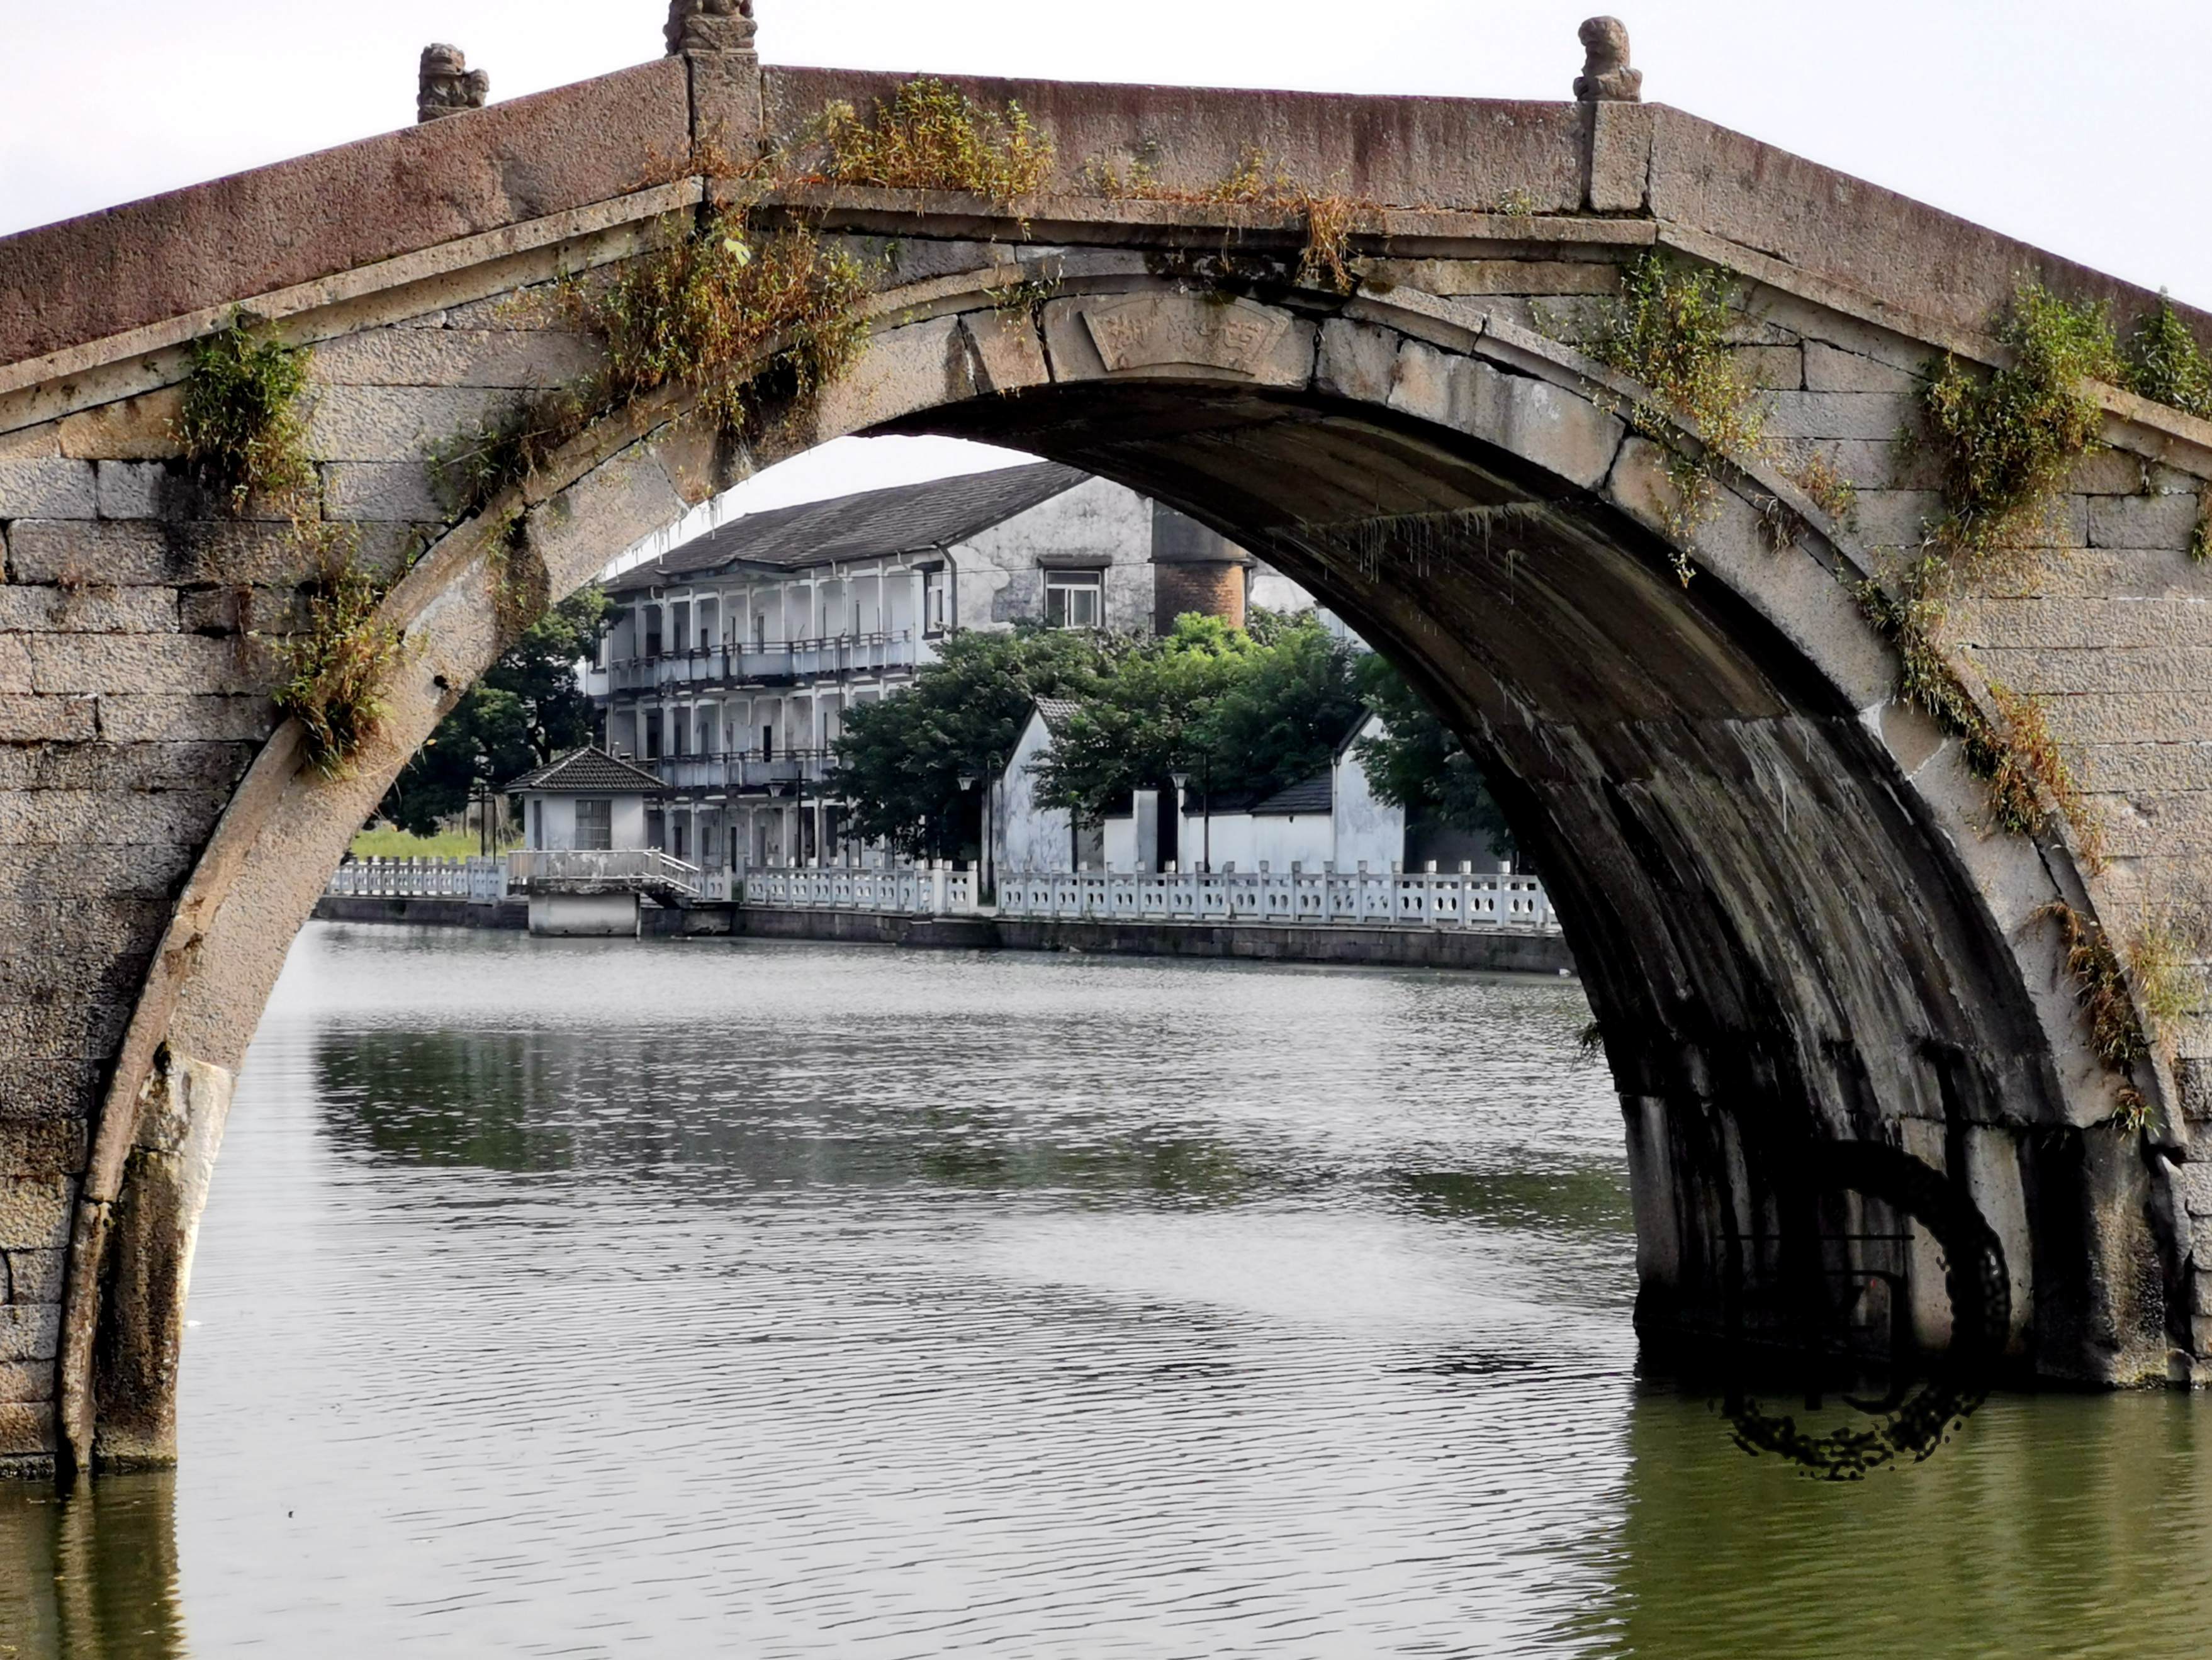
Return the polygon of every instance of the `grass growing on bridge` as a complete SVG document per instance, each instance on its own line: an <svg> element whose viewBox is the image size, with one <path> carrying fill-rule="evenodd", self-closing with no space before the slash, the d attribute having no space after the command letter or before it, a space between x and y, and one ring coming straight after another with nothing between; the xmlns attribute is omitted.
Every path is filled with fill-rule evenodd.
<svg viewBox="0 0 2212 1660"><path fill-rule="evenodd" d="M334 531L321 535L324 573L309 594L307 628L288 637L280 648L284 678L273 696L280 714L300 721L305 732L303 761L326 780L349 777L354 757L378 731L386 714L386 687L406 650L400 629L380 616L384 587L351 558L352 550Z"/></svg>
<svg viewBox="0 0 2212 1660"><path fill-rule="evenodd" d="M1626 412L1632 427L1668 449L1668 472L1678 501L1668 513L1677 574L1686 587L1693 573L1683 545L1717 503L1718 461L1723 455L1766 456L1766 407L1733 353L1728 334L1737 317L1734 282L1718 269L1685 266L1658 254L1644 254L1625 268L1620 295L1608 303L1589 350L1601 362L1651 391L1653 401L1637 403ZM1680 447L1675 417L1693 423L1702 446L1694 456Z"/></svg>
<svg viewBox="0 0 2212 1660"><path fill-rule="evenodd" d="M2212 419L2212 366L2193 333L2174 312L2169 300L2161 294L2159 310L2140 322L2129 344L2124 385L2138 394L2193 417Z"/></svg>
<svg viewBox="0 0 2212 1660"><path fill-rule="evenodd" d="M2154 1028L2167 1029L2188 1012L2191 990L2182 961L2184 947L2179 932L2165 922L2150 922L2128 942L2124 952L2116 946L2106 926L2064 902L2042 907L2035 915L2055 922L2066 952L2065 968L2078 1001L2088 1017L2092 1048L2107 1068L2126 1079L2120 1094L2120 1122L2128 1129L2139 1132L2148 1121L2148 1104L2133 1078L2134 1067L2154 1058Z"/></svg>
<svg viewBox="0 0 2212 1660"><path fill-rule="evenodd" d="M1053 137L1038 129L1018 102L1010 101L1002 108L979 102L937 79L921 79L902 84L888 102L879 102L864 120L848 102L826 106L819 122L820 140L828 151L818 177L833 184L975 193L1005 207L1039 192L1052 180L1058 161Z"/></svg>
<svg viewBox="0 0 2212 1660"><path fill-rule="evenodd" d="M313 482L314 473L305 450L305 423L300 410L312 360L312 349L285 344L271 330L236 310L223 326L189 345L190 367L174 429L190 472L201 489L234 514L242 514L254 494L275 496L302 489Z"/></svg>
<svg viewBox="0 0 2212 1660"><path fill-rule="evenodd" d="M1972 563L2019 550L2045 526L2075 462L2101 448L2104 411L2087 383L2124 384L2126 374L2106 306L2067 302L2034 283L2022 283L1997 331L1997 339L2014 354L2011 362L1984 378L1947 355L1932 364L1923 396L1927 441L1941 462L1947 513L1931 532L1936 544Z"/></svg>
<svg viewBox="0 0 2212 1660"><path fill-rule="evenodd" d="M1217 180L1196 188L1170 185L1161 179L1156 160L1139 156L1124 167L1103 157L1092 157L1083 169L1087 186L1107 199L1158 202L1198 206L1246 206L1296 214L1304 218L1307 232L1295 280L1340 295L1352 293L1357 280L1349 265L1351 238L1362 217L1381 213L1382 204L1335 191L1319 190L1298 183L1259 145L1247 145L1237 166Z"/></svg>

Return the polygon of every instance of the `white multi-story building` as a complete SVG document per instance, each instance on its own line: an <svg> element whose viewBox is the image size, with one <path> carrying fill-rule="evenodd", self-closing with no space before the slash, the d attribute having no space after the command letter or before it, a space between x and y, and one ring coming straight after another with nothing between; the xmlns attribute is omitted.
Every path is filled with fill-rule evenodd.
<svg viewBox="0 0 2212 1660"><path fill-rule="evenodd" d="M611 581L611 623L588 683L602 709L604 748L655 772L670 793L647 812L647 843L695 863L737 866L860 860L866 855L841 836L836 806L823 789L848 710L897 690L959 629L1006 629L1025 620L1048 626L1138 632L1165 626L1183 611L1205 611L1242 626L1249 598L1287 609L1310 600L1213 532L1127 489L1065 467L1045 464L975 474L750 515Z"/></svg>

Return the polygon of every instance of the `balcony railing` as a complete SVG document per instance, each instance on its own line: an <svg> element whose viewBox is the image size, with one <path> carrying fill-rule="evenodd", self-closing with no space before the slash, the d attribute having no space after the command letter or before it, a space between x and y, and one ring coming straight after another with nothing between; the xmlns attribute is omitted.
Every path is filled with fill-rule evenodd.
<svg viewBox="0 0 2212 1660"><path fill-rule="evenodd" d="M607 694L659 690L663 688L763 684L832 675L872 672L916 666L917 655L912 630L897 630L754 645L734 643L647 655L612 663L605 670L593 671L595 688Z"/></svg>
<svg viewBox="0 0 2212 1660"><path fill-rule="evenodd" d="M759 750L659 757L645 763L666 786L681 790L703 790L732 794L824 781L834 769L835 752L828 748L801 748L766 752Z"/></svg>

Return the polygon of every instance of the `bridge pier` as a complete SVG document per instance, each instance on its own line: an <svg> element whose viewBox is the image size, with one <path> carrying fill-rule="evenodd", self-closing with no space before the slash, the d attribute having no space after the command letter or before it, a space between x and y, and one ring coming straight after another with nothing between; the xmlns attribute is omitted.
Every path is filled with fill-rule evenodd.
<svg viewBox="0 0 2212 1660"><path fill-rule="evenodd" d="M641 904L635 893L575 894L532 893L529 901L529 932L536 936L572 938L636 938L641 934Z"/></svg>

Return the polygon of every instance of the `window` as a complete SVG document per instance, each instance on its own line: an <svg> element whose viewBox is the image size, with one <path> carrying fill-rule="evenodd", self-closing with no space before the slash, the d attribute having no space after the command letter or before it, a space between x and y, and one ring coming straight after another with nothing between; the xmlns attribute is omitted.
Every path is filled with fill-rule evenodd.
<svg viewBox="0 0 2212 1660"><path fill-rule="evenodd" d="M1103 573L1097 571L1052 571L1046 574L1046 623L1053 629L1095 629L1103 626Z"/></svg>
<svg viewBox="0 0 2212 1660"><path fill-rule="evenodd" d="M946 631L950 623L949 572L945 568L939 567L923 572L923 628L927 634L939 634Z"/></svg>
<svg viewBox="0 0 2212 1660"><path fill-rule="evenodd" d="M662 713L657 709L647 712L645 717L645 746L646 757L648 760L659 758L662 752Z"/></svg>
<svg viewBox="0 0 2212 1660"><path fill-rule="evenodd" d="M575 846L581 850L603 851L612 849L611 800L580 799L575 804Z"/></svg>
<svg viewBox="0 0 2212 1660"><path fill-rule="evenodd" d="M541 797L531 800L531 827L530 844L532 848L542 850L544 847L544 802Z"/></svg>

